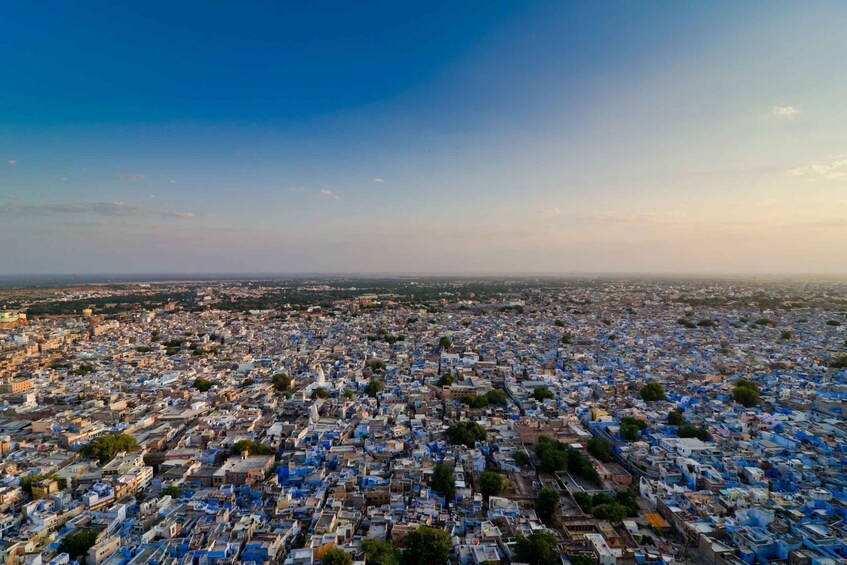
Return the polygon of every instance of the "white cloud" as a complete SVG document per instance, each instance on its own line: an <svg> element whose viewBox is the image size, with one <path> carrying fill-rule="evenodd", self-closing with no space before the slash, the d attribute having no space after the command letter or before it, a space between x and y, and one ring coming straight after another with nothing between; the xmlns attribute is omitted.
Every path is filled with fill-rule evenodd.
<svg viewBox="0 0 847 565"><path fill-rule="evenodd" d="M319 197L322 199L326 200L339 199L339 198L333 191L326 189L321 189L319 192Z"/></svg>
<svg viewBox="0 0 847 565"><path fill-rule="evenodd" d="M172 179L168 182L171 184L175 184L176 182L176 180Z"/></svg>
<svg viewBox="0 0 847 565"><path fill-rule="evenodd" d="M802 176L829 179L839 179L847 177L847 156L841 156L827 163L818 163L805 167L799 167L787 170L788 175L798 177Z"/></svg>
<svg viewBox="0 0 847 565"><path fill-rule="evenodd" d="M776 106L772 108L772 115L778 118L790 119L794 117L799 113L798 109L792 106Z"/></svg>
<svg viewBox="0 0 847 565"><path fill-rule="evenodd" d="M375 177L373 180L373 182L380 184L384 183L385 181L384 179L379 177Z"/></svg>
<svg viewBox="0 0 847 565"><path fill-rule="evenodd" d="M9 167L10 166L14 166L16 164L16 160L8 160Z"/></svg>
<svg viewBox="0 0 847 565"><path fill-rule="evenodd" d="M0 206L0 214L40 216L49 215L89 215L107 217L160 217L182 219L192 219L198 217L195 212L174 210L167 208L142 206L121 201L77 204L16 204Z"/></svg>
<svg viewBox="0 0 847 565"><path fill-rule="evenodd" d="M545 218L558 217L562 215L562 211L557 207L553 207L555 208L545 209L540 211L540 215Z"/></svg>

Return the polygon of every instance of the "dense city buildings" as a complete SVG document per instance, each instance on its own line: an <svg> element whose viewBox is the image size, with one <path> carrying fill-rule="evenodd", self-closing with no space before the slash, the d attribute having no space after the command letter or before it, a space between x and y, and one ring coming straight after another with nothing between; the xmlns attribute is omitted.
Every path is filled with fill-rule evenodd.
<svg viewBox="0 0 847 565"><path fill-rule="evenodd" d="M0 288L0 487L2 558L8 565L85 562L89 565L250 563L319 564L667 563L836 565L847 562L847 286L840 282L584 279L329 279L133 282L48 288Z"/></svg>

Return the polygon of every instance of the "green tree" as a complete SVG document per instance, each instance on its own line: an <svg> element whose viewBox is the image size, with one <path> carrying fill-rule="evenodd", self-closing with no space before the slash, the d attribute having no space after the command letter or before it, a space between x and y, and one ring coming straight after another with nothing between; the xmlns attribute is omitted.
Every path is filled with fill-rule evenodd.
<svg viewBox="0 0 847 565"><path fill-rule="evenodd" d="M555 536L547 532L540 531L534 533L527 537L518 535L515 547L515 551L519 561L531 565L557 565L560 563L557 550L557 540Z"/></svg>
<svg viewBox="0 0 847 565"><path fill-rule="evenodd" d="M738 403L748 408L757 405L759 402L760 397L757 386L752 382L745 379L739 379L734 386L732 391L733 399Z"/></svg>
<svg viewBox="0 0 847 565"><path fill-rule="evenodd" d="M365 554L368 565L400 565L400 558L399 553L390 542L382 540L368 539L361 542L360 547Z"/></svg>
<svg viewBox="0 0 847 565"><path fill-rule="evenodd" d="M282 373L284 374L277 374L272 377L272 382L274 389L278 392L282 392L287 391L290 387L292 383L292 379L290 375Z"/></svg>
<svg viewBox="0 0 847 565"><path fill-rule="evenodd" d="M503 490L503 480L501 475L495 472L489 471L485 471L480 476L480 491L486 500L493 496L499 496Z"/></svg>
<svg viewBox="0 0 847 565"><path fill-rule="evenodd" d="M526 452L521 449L514 452L514 458L515 464L521 467L525 467L530 465L531 461L530 457Z"/></svg>
<svg viewBox="0 0 847 565"><path fill-rule="evenodd" d="M449 350L452 345L452 343L449 337L447 336L442 336L439 341L438 345L440 350L443 351Z"/></svg>
<svg viewBox="0 0 847 565"><path fill-rule="evenodd" d="M443 373L439 379L438 385L442 387L451 385L454 381L454 377L449 373Z"/></svg>
<svg viewBox="0 0 847 565"><path fill-rule="evenodd" d="M342 549L334 546L325 553L322 559L322 565L351 565L353 560L350 554Z"/></svg>
<svg viewBox="0 0 847 565"><path fill-rule="evenodd" d="M571 563L571 565L596 565L597 559L593 557L590 557L582 555L569 555L568 559Z"/></svg>
<svg viewBox="0 0 847 565"><path fill-rule="evenodd" d="M535 503L535 509L537 514L542 521L549 525L551 524L560 505L560 494L558 490L546 487L539 490Z"/></svg>
<svg viewBox="0 0 847 565"><path fill-rule="evenodd" d="M847 368L847 355L841 355L833 360L830 364L830 367L837 369ZM844 343L847 345L847 342Z"/></svg>
<svg viewBox="0 0 847 565"><path fill-rule="evenodd" d="M465 420L450 426L446 432L447 437L451 444L456 445L464 445L468 447L474 447L475 443L486 439L486 433L484 428L476 422L469 420Z"/></svg>
<svg viewBox="0 0 847 565"><path fill-rule="evenodd" d="M550 390L545 387L540 386L534 388L532 396L536 401L542 402L547 399L554 399L554 394Z"/></svg>
<svg viewBox="0 0 847 565"><path fill-rule="evenodd" d="M678 432L678 436L681 438L697 438L703 441L707 440L709 436L708 432L705 428L691 425L686 423L679 427Z"/></svg>
<svg viewBox="0 0 847 565"><path fill-rule="evenodd" d="M636 440L639 432L645 430L648 426L646 422L643 420L631 417L624 417L620 423L620 434L622 439L629 441Z"/></svg>
<svg viewBox="0 0 847 565"><path fill-rule="evenodd" d="M318 387L312 392L311 399L325 399L329 397L329 393L327 389L323 387Z"/></svg>
<svg viewBox="0 0 847 565"><path fill-rule="evenodd" d="M199 391L204 392L210 390L216 383L213 381L208 380L202 377L197 377L193 382L193 387Z"/></svg>
<svg viewBox="0 0 847 565"><path fill-rule="evenodd" d="M685 420L681 412L677 410L672 410L668 412L667 421L669 425L680 426L684 424Z"/></svg>
<svg viewBox="0 0 847 565"><path fill-rule="evenodd" d="M599 520L605 520L613 524L621 522L625 518L627 517L627 507L615 502L610 503L594 506L592 510L592 515Z"/></svg>
<svg viewBox="0 0 847 565"><path fill-rule="evenodd" d="M382 381L377 379L372 379L365 388L365 393L370 397L375 398L382 390L384 385Z"/></svg>
<svg viewBox="0 0 847 565"><path fill-rule="evenodd" d="M63 538L58 548L58 553L67 553L72 559L76 559L82 557L84 558L91 547L95 545L98 535L98 531L87 529L80 529L72 532Z"/></svg>
<svg viewBox="0 0 847 565"><path fill-rule="evenodd" d="M791 331L785 330L780 333L780 339L783 340L789 340L793 337L793 333Z"/></svg>
<svg viewBox="0 0 847 565"><path fill-rule="evenodd" d="M352 399L354 396L354 392L350 389L346 389L344 392L343 396L347 399Z"/></svg>
<svg viewBox="0 0 847 565"><path fill-rule="evenodd" d="M645 384L641 389L640 394L644 401L649 402L664 400L666 397L665 389L660 383L654 382Z"/></svg>
<svg viewBox="0 0 847 565"><path fill-rule="evenodd" d="M117 453L124 451L134 451L137 447L137 442L134 437L127 434L119 433L96 438L84 446L80 452L84 457L92 459L98 459L101 463L105 463L114 458Z"/></svg>
<svg viewBox="0 0 847 565"><path fill-rule="evenodd" d="M456 490L455 479L452 468L444 464L438 464L434 469L431 481L431 486L433 490L440 493L444 496L446 505L449 507L450 502L455 498Z"/></svg>
<svg viewBox="0 0 847 565"><path fill-rule="evenodd" d="M609 462L611 459L611 443L604 438L598 437L592 437L587 444L587 448L590 453L601 462Z"/></svg>
<svg viewBox="0 0 847 565"><path fill-rule="evenodd" d="M411 564L422 565L444 565L448 560L452 545L449 535L446 531L426 526L422 526L407 535L405 541L404 561Z"/></svg>
<svg viewBox="0 0 847 565"><path fill-rule="evenodd" d="M178 499L181 495L181 491L177 486L173 485L169 485L162 489L160 494L163 496L170 496L174 499Z"/></svg>
<svg viewBox="0 0 847 565"><path fill-rule="evenodd" d="M55 473L50 473L45 475L41 474L32 474L21 477L20 482L20 486L23 491L31 495L33 486L43 480L50 479L58 481L60 477Z"/></svg>
<svg viewBox="0 0 847 565"><path fill-rule="evenodd" d="M239 455L245 451L253 455L268 455L272 453L271 449L267 446L261 443L248 439L240 440L233 444L230 450L230 455Z"/></svg>
<svg viewBox="0 0 847 565"><path fill-rule="evenodd" d="M500 389L493 389L488 391L485 396L487 400L488 404L493 405L505 406L507 403L507 396L506 392Z"/></svg>

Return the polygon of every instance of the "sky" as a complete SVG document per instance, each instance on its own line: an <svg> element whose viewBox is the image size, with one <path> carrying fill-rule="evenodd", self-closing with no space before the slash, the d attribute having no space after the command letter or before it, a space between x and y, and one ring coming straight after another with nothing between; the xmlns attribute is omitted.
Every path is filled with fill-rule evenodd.
<svg viewBox="0 0 847 565"><path fill-rule="evenodd" d="M52 273L514 273L847 274L847 2L474 2L331 2L229 1L56 3L36 0L5 5L0 30L4 69L0 76L0 275Z"/></svg>

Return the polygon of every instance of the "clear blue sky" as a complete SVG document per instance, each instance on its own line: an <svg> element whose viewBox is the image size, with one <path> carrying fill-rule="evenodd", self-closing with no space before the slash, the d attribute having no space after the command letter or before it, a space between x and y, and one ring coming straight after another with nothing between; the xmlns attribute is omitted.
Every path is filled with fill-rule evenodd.
<svg viewBox="0 0 847 565"><path fill-rule="evenodd" d="M33 273L243 272L759 272L846 273L847 267L847 2L727 2L239 2L116 3L22 2L4 7L0 44L5 63L0 83L0 274Z"/></svg>

